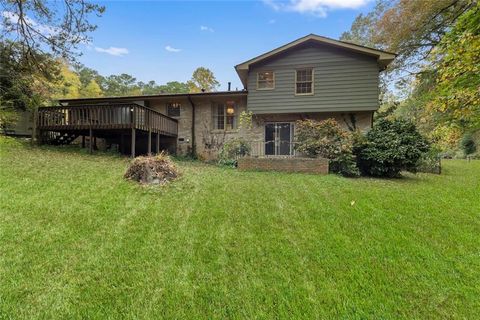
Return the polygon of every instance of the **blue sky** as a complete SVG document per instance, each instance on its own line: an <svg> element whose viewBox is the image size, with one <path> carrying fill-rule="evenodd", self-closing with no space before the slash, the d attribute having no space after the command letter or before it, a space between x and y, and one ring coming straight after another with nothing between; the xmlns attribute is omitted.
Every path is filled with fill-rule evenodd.
<svg viewBox="0 0 480 320"><path fill-rule="evenodd" d="M369 11L373 5L370 0L290 0L286 1L266 0L260 1L108 1L99 2L107 7L103 17L92 19L99 27L92 35L92 44L81 48L83 54L79 60L87 66L97 70L104 75L128 73L142 81L154 80L160 84L170 81L187 81L196 67L203 66L211 69L221 84L220 90L225 90L228 81L232 82L232 88L243 88L234 69L235 65L307 34L313 33L339 39L342 32L349 29L353 20L358 13Z"/></svg>

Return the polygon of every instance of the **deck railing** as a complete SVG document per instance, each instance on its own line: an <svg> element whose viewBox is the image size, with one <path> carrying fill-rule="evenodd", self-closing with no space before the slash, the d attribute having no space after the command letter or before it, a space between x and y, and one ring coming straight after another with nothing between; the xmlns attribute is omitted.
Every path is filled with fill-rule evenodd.
<svg viewBox="0 0 480 320"><path fill-rule="evenodd" d="M136 104L126 104L104 104L90 105L68 106L42 107L38 108L37 128L43 130L67 130L110 129L126 129L133 128L169 136L177 136L178 130L178 121L147 107Z"/></svg>

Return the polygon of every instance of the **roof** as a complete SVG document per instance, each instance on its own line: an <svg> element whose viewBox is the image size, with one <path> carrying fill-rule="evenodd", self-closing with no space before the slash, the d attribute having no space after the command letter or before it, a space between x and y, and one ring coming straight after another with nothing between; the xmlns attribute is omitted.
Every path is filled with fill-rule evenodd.
<svg viewBox="0 0 480 320"><path fill-rule="evenodd" d="M243 90L239 91L220 91L210 92L188 93L163 94L151 95L142 95L120 96L88 98L64 99L59 100L60 103L77 102L97 102L120 101L128 101L149 100L161 98L182 98L204 96L234 96L238 95L241 96L247 94L247 90Z"/></svg>
<svg viewBox="0 0 480 320"><path fill-rule="evenodd" d="M393 61L397 54L364 46L363 46L348 42L333 39L313 34L310 34L306 36L293 41L270 51L244 62L235 66L235 68L244 86L247 84L248 71L251 65L280 54L290 49L308 42L315 42L328 45L371 56L376 57L380 67L384 68Z"/></svg>

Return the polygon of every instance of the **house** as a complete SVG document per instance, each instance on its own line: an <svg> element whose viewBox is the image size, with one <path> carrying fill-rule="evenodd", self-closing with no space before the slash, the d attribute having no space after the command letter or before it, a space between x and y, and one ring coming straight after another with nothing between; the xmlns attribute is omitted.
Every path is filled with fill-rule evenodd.
<svg viewBox="0 0 480 320"><path fill-rule="evenodd" d="M167 148L182 155L194 152L204 158L214 158L224 142L235 137L242 137L251 144L253 155L287 156L294 155L295 121L302 119L320 119L334 118L346 128L365 130L371 126L373 114L379 107L379 74L395 58L395 54L311 34L234 66L245 89L240 91L203 92L197 93L79 99L64 99L56 109L46 108L39 110L37 127L43 136L49 132L51 138L59 144L62 140L68 142L81 135L86 136L103 138L108 142L118 145L123 152L132 154ZM253 113L251 128L239 128L239 118L244 110Z"/></svg>

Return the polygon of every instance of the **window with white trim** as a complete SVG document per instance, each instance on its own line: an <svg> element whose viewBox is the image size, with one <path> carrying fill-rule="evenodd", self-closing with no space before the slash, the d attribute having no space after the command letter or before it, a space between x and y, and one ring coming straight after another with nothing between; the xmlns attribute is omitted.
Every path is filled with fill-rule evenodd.
<svg viewBox="0 0 480 320"><path fill-rule="evenodd" d="M313 69L311 68L303 68L305 69L300 69L296 70L296 86L295 93L298 95L302 95L313 94Z"/></svg>
<svg viewBox="0 0 480 320"><path fill-rule="evenodd" d="M213 129L218 130L231 130L236 129L236 105L234 101L227 101L224 103L214 103L212 106L212 110L213 120L212 118L213 125Z"/></svg>
<svg viewBox="0 0 480 320"><path fill-rule="evenodd" d="M257 89L260 90L269 90L274 89L275 85L275 76L273 71L263 71L257 73Z"/></svg>

